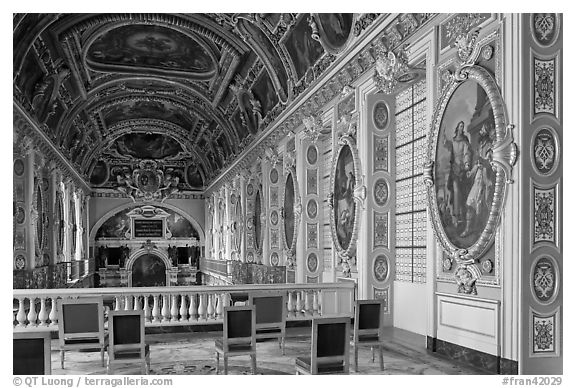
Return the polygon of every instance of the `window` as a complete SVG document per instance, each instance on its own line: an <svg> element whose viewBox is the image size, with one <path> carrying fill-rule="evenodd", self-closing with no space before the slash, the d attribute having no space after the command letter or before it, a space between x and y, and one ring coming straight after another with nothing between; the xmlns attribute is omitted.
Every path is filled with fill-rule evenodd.
<svg viewBox="0 0 576 388"><path fill-rule="evenodd" d="M401 281L419 283L425 283L426 267L426 191L422 176L426 152L427 111L426 90L426 81L422 80L396 95L396 145L395 149L396 161L396 211L395 215L396 243L396 280Z"/></svg>

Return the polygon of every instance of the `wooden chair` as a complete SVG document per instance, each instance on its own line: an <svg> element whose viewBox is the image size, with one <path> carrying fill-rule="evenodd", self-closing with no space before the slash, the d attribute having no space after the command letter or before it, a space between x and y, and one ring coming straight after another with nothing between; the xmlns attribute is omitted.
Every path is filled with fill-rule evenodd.
<svg viewBox="0 0 576 388"><path fill-rule="evenodd" d="M117 364L140 362L144 373L148 375L150 367L150 350L149 345L145 343L145 333L144 312L141 310L123 310L121 311L110 311L108 321L110 335L110 339L108 349L108 361L107 374L113 374L114 368Z"/></svg>
<svg viewBox="0 0 576 388"><path fill-rule="evenodd" d="M13 375L51 375L51 333L47 331L43 332L17 332L13 333Z"/></svg>
<svg viewBox="0 0 576 388"><path fill-rule="evenodd" d="M61 366L64 370L65 350L100 349L102 365L104 367L104 353L108 341L108 337L104 327L104 318L103 299L100 297L82 297L75 299L59 299L57 305L59 320L59 341L61 357Z"/></svg>
<svg viewBox="0 0 576 388"><path fill-rule="evenodd" d="M255 324L256 318L256 308L252 305L249 306L225 307L223 321L223 338L215 340L216 356L216 373L219 374L219 366L220 354L223 354L224 364L224 374L227 374L227 366L228 357L232 356L249 355L251 359L252 374L256 374L256 328Z"/></svg>
<svg viewBox="0 0 576 388"><path fill-rule="evenodd" d="M320 318L312 320L312 334L311 357L300 357L296 358L296 374L349 374L350 318L346 317L336 318Z"/></svg>
<svg viewBox="0 0 576 388"><path fill-rule="evenodd" d="M357 300L355 307L355 315L353 339L354 355L354 368L357 373L358 369L358 348L361 346L372 346L372 362L374 362L374 349L377 348L379 352L380 369L384 371L383 352L383 327L384 300Z"/></svg>
<svg viewBox="0 0 576 388"><path fill-rule="evenodd" d="M269 339L277 338L283 355L285 354L285 344L286 326L287 306L284 294L262 293L258 294L250 295L249 300L249 305L255 306L256 310L256 339Z"/></svg>

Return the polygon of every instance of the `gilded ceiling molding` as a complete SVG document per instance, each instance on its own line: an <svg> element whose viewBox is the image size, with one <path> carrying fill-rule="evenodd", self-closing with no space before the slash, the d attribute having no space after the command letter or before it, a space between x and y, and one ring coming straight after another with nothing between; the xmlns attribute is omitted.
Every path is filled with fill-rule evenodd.
<svg viewBox="0 0 576 388"><path fill-rule="evenodd" d="M46 135L20 106L15 101L13 104L13 125L20 133L25 134L30 138L35 147L37 147L44 156L54 161L62 172L72 179L75 184L87 193L91 193L91 188L84 179L54 145L50 139Z"/></svg>

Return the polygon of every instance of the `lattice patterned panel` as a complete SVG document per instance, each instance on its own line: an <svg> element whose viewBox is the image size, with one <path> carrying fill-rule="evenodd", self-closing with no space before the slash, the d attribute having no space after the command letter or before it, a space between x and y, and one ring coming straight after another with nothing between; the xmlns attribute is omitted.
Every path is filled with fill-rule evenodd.
<svg viewBox="0 0 576 388"><path fill-rule="evenodd" d="M423 166L426 160L426 138L421 138L421 139L414 141L413 160L414 166L413 164L414 171L413 173L414 175L423 173Z"/></svg>
<svg viewBox="0 0 576 388"><path fill-rule="evenodd" d="M414 248L413 255L413 282L418 283L426 283L426 248Z"/></svg>
<svg viewBox="0 0 576 388"><path fill-rule="evenodd" d="M403 213L408 212L412 210L412 179L408 179L397 182L396 191L396 211L399 213Z"/></svg>
<svg viewBox="0 0 576 388"><path fill-rule="evenodd" d="M412 88L408 88L400 92L396 97L396 112L400 112L404 110L409 107L412 103Z"/></svg>
<svg viewBox="0 0 576 388"><path fill-rule="evenodd" d="M402 214L396 215L396 247L403 247L412 246L412 213Z"/></svg>
<svg viewBox="0 0 576 388"><path fill-rule="evenodd" d="M427 113L427 104L426 100L414 105L414 138L425 137L429 128L428 126Z"/></svg>
<svg viewBox="0 0 576 388"><path fill-rule="evenodd" d="M426 246L426 210L413 213L413 225L414 233L413 238L414 236L413 246Z"/></svg>
<svg viewBox="0 0 576 388"><path fill-rule="evenodd" d="M396 248L396 261L395 265L396 275L396 280L401 281L412 281L412 248Z"/></svg>
<svg viewBox="0 0 576 388"><path fill-rule="evenodd" d="M426 187L424 183L423 176L419 175L414 178L413 183L413 194L412 196L413 200L413 204L414 210L422 210L426 209L427 200L426 197Z"/></svg>
<svg viewBox="0 0 576 388"><path fill-rule="evenodd" d="M396 145L397 147L405 144L413 140L413 131L412 112L410 109L400 113L396 117Z"/></svg>
<svg viewBox="0 0 576 388"><path fill-rule="evenodd" d="M426 80L424 79L413 85L413 91L414 103L416 103L426 98L427 91L426 84Z"/></svg>
<svg viewBox="0 0 576 388"><path fill-rule="evenodd" d="M413 159L412 144L408 144L408 145L400 147L396 149L396 179L399 180L412 176L413 172Z"/></svg>
<svg viewBox="0 0 576 388"><path fill-rule="evenodd" d="M327 195L331 192L330 181L330 177L332 166L332 146L331 139L328 138L321 142L320 149L322 154L321 158L320 175L320 193L319 193L321 200L321 215L319 218L323 221L320 225L320 229L323 251L324 270L332 269L333 256L332 249L333 244L331 235L330 218L330 212L331 210L328 205Z"/></svg>

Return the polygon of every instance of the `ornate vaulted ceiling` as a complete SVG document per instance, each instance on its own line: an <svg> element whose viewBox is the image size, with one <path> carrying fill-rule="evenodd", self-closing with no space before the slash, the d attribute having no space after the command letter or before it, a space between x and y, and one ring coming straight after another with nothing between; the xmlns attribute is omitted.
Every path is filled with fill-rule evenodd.
<svg viewBox="0 0 576 388"><path fill-rule="evenodd" d="M113 188L127 172L137 168L145 160L151 160L177 178L179 190L200 190L246 148L294 97L313 73L315 62L343 47L353 29L353 14L323 14L312 17L308 14L14 14L13 19L13 73L15 102L21 106L80 175L95 188ZM329 40L312 39L313 29L329 30Z"/></svg>

